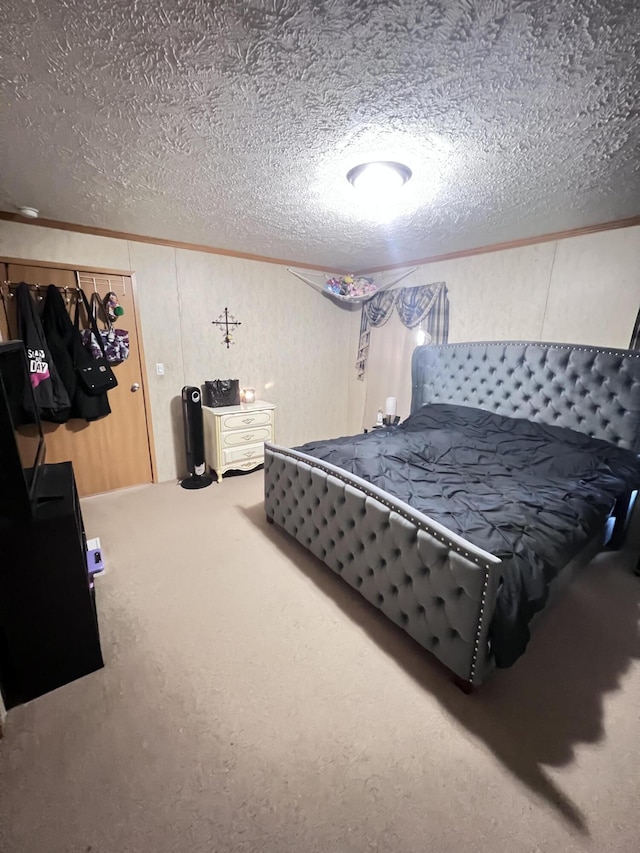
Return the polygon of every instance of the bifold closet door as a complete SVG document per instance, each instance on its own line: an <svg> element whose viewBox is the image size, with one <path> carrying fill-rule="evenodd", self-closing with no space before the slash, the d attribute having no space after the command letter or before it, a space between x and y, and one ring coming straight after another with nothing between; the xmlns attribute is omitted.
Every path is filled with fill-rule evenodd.
<svg viewBox="0 0 640 853"><path fill-rule="evenodd" d="M72 461L79 494L85 496L151 482L152 476L150 443L145 407L145 380L135 322L135 307L130 276L81 273L81 284L89 300L94 290L102 298L110 291L116 293L125 313L114 325L129 331L130 353L127 360L113 368L119 385L108 394L112 412L108 417L90 423L75 419L61 425L44 423L46 439L46 462ZM8 277L11 282L46 285L40 292L34 292L35 298L44 297L48 283L69 288L68 297L73 300L77 277L73 270L8 264ZM10 316L11 334L15 336L15 316ZM69 307L73 318L74 302ZM10 315L14 309L9 304Z"/></svg>

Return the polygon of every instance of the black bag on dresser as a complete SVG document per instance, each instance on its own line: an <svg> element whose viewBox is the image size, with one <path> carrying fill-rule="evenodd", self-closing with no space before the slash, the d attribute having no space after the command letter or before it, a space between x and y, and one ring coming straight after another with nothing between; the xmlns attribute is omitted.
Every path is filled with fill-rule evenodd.
<svg viewBox="0 0 640 853"><path fill-rule="evenodd" d="M231 406L240 404L240 392L238 379L229 379L225 380L215 380L205 381L204 386L204 405L211 408Z"/></svg>

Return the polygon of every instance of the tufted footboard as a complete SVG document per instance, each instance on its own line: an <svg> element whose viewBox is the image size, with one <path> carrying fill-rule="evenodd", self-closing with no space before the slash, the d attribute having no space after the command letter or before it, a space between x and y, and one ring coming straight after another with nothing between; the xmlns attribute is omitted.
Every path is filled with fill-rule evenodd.
<svg viewBox="0 0 640 853"><path fill-rule="evenodd" d="M438 659L460 678L474 685L480 684L493 665L488 643L488 629L493 613L500 577L500 560L374 486L332 465L301 453L274 445L265 444L265 509L268 518L281 526Z"/></svg>

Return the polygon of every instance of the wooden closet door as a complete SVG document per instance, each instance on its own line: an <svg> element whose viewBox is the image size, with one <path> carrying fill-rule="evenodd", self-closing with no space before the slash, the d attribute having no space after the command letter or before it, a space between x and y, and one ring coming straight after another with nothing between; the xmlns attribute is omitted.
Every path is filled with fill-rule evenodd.
<svg viewBox="0 0 640 853"><path fill-rule="evenodd" d="M75 419L62 424L43 423L46 440L46 461L50 463L65 461L72 461L80 496L85 496L151 482L152 478L150 443L145 407L144 373L136 330L134 304L131 279L126 276L86 273L80 273L81 284L89 300L94 290L102 298L110 291L115 292L125 312L116 325L129 331L130 351L128 359L113 368L119 385L108 394L112 413L105 418L89 423L83 420ZM43 285L42 291L32 293L38 299L44 298L48 284L69 288L71 318L75 305L76 273L72 270L8 264L8 277L11 282ZM8 301L11 338L16 336L14 299Z"/></svg>

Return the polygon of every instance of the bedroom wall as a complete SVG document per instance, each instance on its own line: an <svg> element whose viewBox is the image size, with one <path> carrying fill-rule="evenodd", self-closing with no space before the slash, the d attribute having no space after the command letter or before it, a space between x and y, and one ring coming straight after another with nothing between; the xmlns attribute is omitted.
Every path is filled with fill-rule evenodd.
<svg viewBox="0 0 640 853"><path fill-rule="evenodd" d="M420 285L438 281L446 281L450 300L450 342L505 339L581 343L627 348L640 303L640 226L635 226L491 253L422 265L398 286ZM350 333L349 432L356 432L375 421L375 413L387 395L399 397L399 414L408 415L410 400L410 355L416 339L398 322L396 314L386 326L372 331L370 355L365 382L358 382L354 366L358 343L360 312L351 316Z"/></svg>
<svg viewBox="0 0 640 853"><path fill-rule="evenodd" d="M0 256L132 271L136 272L138 303L146 360L159 479L168 480L185 473L179 393L184 384L200 385L207 378L239 378L242 385L256 388L257 397L276 403L276 440L287 445L346 433L347 425L349 315L314 290L289 274L283 266L161 246L0 221ZM242 323L229 350L221 344L221 334L211 324L227 306ZM165 376L156 376L155 363L164 363Z"/></svg>

